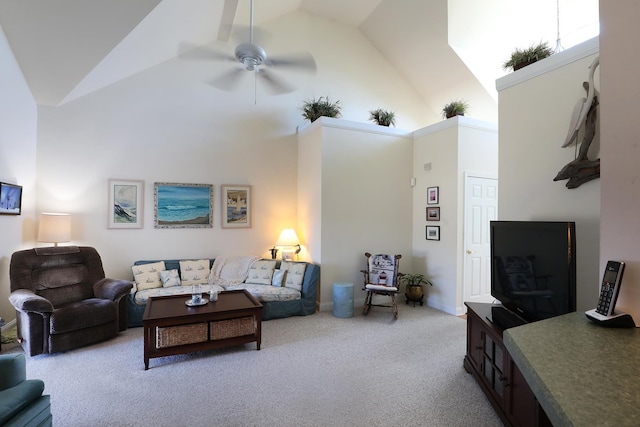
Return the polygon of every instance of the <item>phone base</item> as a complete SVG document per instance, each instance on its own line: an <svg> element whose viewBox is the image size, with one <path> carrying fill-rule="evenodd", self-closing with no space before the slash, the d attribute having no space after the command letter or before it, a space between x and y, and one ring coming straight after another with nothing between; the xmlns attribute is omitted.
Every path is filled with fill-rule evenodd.
<svg viewBox="0 0 640 427"><path fill-rule="evenodd" d="M604 327L617 328L636 328L635 322L631 315L621 312L614 312L614 314L610 316L604 316L596 312L596 308L585 312L586 317L590 320L599 325Z"/></svg>

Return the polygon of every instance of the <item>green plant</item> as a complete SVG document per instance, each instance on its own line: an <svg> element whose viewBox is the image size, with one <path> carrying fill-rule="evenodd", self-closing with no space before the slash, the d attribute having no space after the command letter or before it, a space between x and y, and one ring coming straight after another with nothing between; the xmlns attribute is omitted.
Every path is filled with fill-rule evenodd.
<svg viewBox="0 0 640 427"><path fill-rule="evenodd" d="M551 56L554 52L547 42L542 42L532 45L525 49L521 49L517 48L513 50L510 58L503 63L503 69L515 71L534 62Z"/></svg>
<svg viewBox="0 0 640 427"><path fill-rule="evenodd" d="M369 111L370 115L369 120L379 125L384 126L391 126L389 125L395 126L396 122L395 116L395 112L379 108L374 110Z"/></svg>
<svg viewBox="0 0 640 427"><path fill-rule="evenodd" d="M401 284L405 284L405 286L414 286L423 284L427 284L433 287L433 283L427 279L425 275L421 274L404 274L399 277L399 281Z"/></svg>
<svg viewBox="0 0 640 427"><path fill-rule="evenodd" d="M331 102L328 96L326 97L321 96L317 99L313 99L309 101L304 101L301 109L303 118L307 119L312 123L319 118L323 116L336 118L341 116L341 110L340 101Z"/></svg>
<svg viewBox="0 0 640 427"><path fill-rule="evenodd" d="M463 100L454 100L445 105L442 110L442 118L449 118L453 117L457 115L461 115L463 116L466 111L469 107L467 102Z"/></svg>

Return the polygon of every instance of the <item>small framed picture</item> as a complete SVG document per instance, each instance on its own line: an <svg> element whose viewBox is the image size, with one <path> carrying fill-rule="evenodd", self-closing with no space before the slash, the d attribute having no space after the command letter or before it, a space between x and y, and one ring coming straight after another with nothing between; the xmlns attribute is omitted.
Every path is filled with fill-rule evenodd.
<svg viewBox="0 0 640 427"><path fill-rule="evenodd" d="M22 186L6 183L0 183L0 214L7 215L21 215Z"/></svg>
<svg viewBox="0 0 640 427"><path fill-rule="evenodd" d="M439 202L439 188L440 187L437 186L433 187L428 187L427 190L427 204L431 205L440 203Z"/></svg>
<svg viewBox="0 0 640 427"><path fill-rule="evenodd" d="M108 179L109 190L108 192L109 196L107 214L108 212L108 228L119 228L126 229L143 228L143 211L144 189L144 181L138 180L122 180Z"/></svg>
<svg viewBox="0 0 640 427"><path fill-rule="evenodd" d="M429 221L440 221L440 207L427 207L426 210L426 220Z"/></svg>
<svg viewBox="0 0 640 427"><path fill-rule="evenodd" d="M426 226L426 239L429 240L435 240L439 241L440 239L440 227L438 226Z"/></svg>
<svg viewBox="0 0 640 427"><path fill-rule="evenodd" d="M222 228L251 228L252 224L252 187L248 185L222 185Z"/></svg>

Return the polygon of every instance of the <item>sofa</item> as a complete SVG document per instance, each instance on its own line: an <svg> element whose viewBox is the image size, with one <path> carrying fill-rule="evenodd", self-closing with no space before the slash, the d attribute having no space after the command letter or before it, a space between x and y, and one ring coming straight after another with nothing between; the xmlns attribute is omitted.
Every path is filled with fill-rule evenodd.
<svg viewBox="0 0 640 427"><path fill-rule="evenodd" d="M260 259L256 257L218 257L217 263L215 258L195 260L179 260L175 259L157 260L140 260L133 262L132 271L134 277L133 286L127 300L128 327L136 327L144 325L142 319L148 298L156 296L191 294L193 284L200 284L205 298L211 290L219 291L245 289L258 299L263 304L262 319L267 320L286 317L315 314L320 276L320 266L312 263Z"/></svg>
<svg viewBox="0 0 640 427"><path fill-rule="evenodd" d="M14 426L52 426L52 417L50 409L50 395L43 395L44 387L43 381L38 379L26 380L26 359L23 353L0 355L0 425L7 427Z"/></svg>
<svg viewBox="0 0 640 427"><path fill-rule="evenodd" d="M29 356L62 352L112 338L127 327L126 313L119 303L129 294L132 285L131 281L106 278L101 259L95 248L84 246L62 246L38 248L18 251L12 254L10 265L10 291L9 300L16 311L17 333L24 351Z"/></svg>

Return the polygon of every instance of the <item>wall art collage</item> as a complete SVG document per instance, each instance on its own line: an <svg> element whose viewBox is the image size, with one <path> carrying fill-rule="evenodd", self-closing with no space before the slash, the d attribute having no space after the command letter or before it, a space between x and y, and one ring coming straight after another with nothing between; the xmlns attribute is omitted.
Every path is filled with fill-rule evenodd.
<svg viewBox="0 0 640 427"><path fill-rule="evenodd" d="M214 224L214 194L215 186L211 184L198 184L155 182L153 189L154 211L154 228L212 228ZM108 228L128 229L143 228L144 208L144 181L138 180L124 180L110 179L108 195ZM221 209L221 228L252 228L252 185L221 185L220 205Z"/></svg>
<svg viewBox="0 0 640 427"><path fill-rule="evenodd" d="M427 187L427 205L435 205L439 204L439 186L433 187ZM426 221L440 221L440 215L441 215L439 206L426 206ZM440 241L440 226L430 225L426 225L426 239Z"/></svg>

